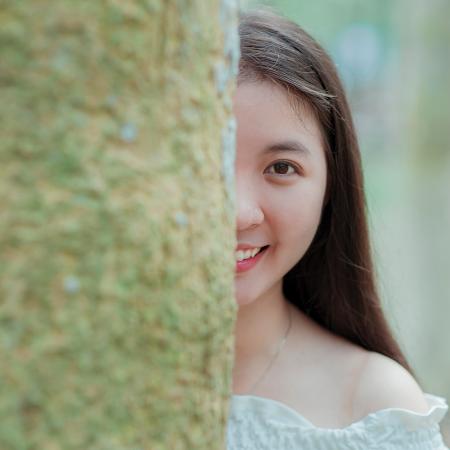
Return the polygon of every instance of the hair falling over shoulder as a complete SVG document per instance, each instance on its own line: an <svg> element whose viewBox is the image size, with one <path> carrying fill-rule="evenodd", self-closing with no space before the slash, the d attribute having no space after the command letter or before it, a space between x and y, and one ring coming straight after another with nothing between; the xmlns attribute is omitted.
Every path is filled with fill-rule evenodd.
<svg viewBox="0 0 450 450"><path fill-rule="evenodd" d="M411 369L392 333L383 312L376 284L366 214L366 208L360 152L347 99L334 64L322 47L308 34L295 23L266 9L241 13L239 29L241 53L238 82L265 80L275 83L287 90L294 106L306 102L311 106L321 126L327 159L328 181L321 221L313 241L303 257L283 278L283 292L287 300L302 310L317 322L334 332L369 350L381 353L395 360L412 373Z"/></svg>

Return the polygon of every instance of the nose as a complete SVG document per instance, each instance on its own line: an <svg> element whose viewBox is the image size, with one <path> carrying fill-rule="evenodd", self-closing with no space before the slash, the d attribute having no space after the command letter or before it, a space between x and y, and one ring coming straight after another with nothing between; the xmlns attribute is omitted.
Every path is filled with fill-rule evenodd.
<svg viewBox="0 0 450 450"><path fill-rule="evenodd" d="M236 188L237 201L236 204L237 210L236 225L237 231L242 231L256 227L262 223L264 219L264 214L259 203L257 194L254 191L250 186L246 186L241 183L237 183Z"/></svg>

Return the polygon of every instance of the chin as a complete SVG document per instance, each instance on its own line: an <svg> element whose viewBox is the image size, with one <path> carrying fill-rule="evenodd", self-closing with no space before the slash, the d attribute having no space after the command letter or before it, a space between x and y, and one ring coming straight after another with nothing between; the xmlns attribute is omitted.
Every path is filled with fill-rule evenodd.
<svg viewBox="0 0 450 450"><path fill-rule="evenodd" d="M236 304L240 307L246 306L254 302L256 300L252 297L244 297L237 295L235 295L235 298Z"/></svg>
<svg viewBox="0 0 450 450"><path fill-rule="evenodd" d="M237 296L235 296L235 301L238 306L244 306L247 302L246 303L245 299L242 299Z"/></svg>

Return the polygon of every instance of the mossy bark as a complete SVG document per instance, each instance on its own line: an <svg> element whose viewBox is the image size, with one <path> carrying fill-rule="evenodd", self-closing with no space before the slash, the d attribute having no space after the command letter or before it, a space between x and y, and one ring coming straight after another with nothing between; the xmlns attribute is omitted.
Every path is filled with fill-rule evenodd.
<svg viewBox="0 0 450 450"><path fill-rule="evenodd" d="M231 384L232 336L235 314L233 295L234 264L233 137L230 104L236 66L236 8L233 1L110 0L86 2L39 0L31 2L3 1L0 17L1 66L0 215L0 447L4 449L71 449L132 450L225 449L225 430Z"/></svg>

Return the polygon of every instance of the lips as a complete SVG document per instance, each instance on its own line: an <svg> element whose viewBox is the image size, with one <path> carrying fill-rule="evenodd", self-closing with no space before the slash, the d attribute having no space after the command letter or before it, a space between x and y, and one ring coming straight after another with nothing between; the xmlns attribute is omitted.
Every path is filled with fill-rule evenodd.
<svg viewBox="0 0 450 450"><path fill-rule="evenodd" d="M241 244L237 246L235 250L236 251L242 250L242 251L258 248L262 249L268 247L268 245L264 246L260 245L242 244Z"/></svg>
<svg viewBox="0 0 450 450"><path fill-rule="evenodd" d="M239 273L247 271L254 267L263 256L269 245L262 247L260 251L253 257L239 261L236 262L236 272Z"/></svg>
<svg viewBox="0 0 450 450"><path fill-rule="evenodd" d="M259 251L255 256L255 257L264 251L270 246L268 245L261 247Z"/></svg>

